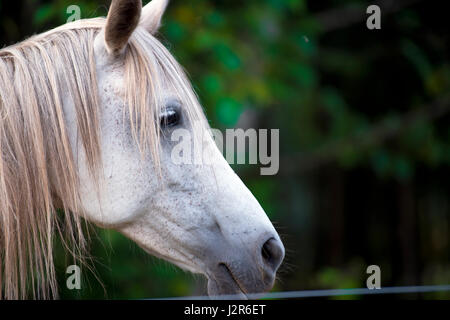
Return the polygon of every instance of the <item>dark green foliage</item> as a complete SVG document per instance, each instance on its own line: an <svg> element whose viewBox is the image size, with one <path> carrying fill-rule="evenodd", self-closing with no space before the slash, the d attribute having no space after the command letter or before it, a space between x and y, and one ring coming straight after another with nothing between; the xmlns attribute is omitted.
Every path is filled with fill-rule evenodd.
<svg viewBox="0 0 450 320"><path fill-rule="evenodd" d="M382 7L382 29L370 31L365 27L367 1L248 0L244 1L191 0L171 2L159 36L188 72L213 127L222 128L235 127L243 113L251 110L257 115L255 128L280 128L281 159L280 174L270 177L255 176L256 169L245 166L235 168L260 202L283 236L288 252L286 265L274 290L359 287L365 286L365 268L371 264L381 265L383 285L450 284L450 81L448 13L422 0L393 12ZM85 289L77 293L62 289L64 298L139 298L199 294L204 293L203 281L149 257L130 241L113 231L97 230L98 237L93 237L91 252L98 275L105 285L105 291L92 275L88 273ZM2 43L9 44L64 22L67 17L66 7L74 2L67 0L43 1L21 1L21 11L12 11L5 2L0 3ZM82 18L106 15L108 1L76 1L82 10ZM330 23L333 9L350 6L363 9L355 11L341 10L336 23ZM58 258L61 283L64 288L66 260ZM442 293L431 297L450 297Z"/></svg>

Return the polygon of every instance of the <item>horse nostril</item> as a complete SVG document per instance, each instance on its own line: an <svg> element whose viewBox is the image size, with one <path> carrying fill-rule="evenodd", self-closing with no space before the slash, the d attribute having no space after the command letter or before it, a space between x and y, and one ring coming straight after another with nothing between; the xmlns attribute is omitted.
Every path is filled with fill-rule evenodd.
<svg viewBox="0 0 450 320"><path fill-rule="evenodd" d="M265 242L262 247L261 252L263 259L264 264L268 265L273 272L275 272L278 268L282 261L284 257L284 249L282 245L279 241L274 238L271 238Z"/></svg>
<svg viewBox="0 0 450 320"><path fill-rule="evenodd" d="M263 245L262 250L262 255L264 260L269 261L270 261L271 257L271 255L268 248L267 242Z"/></svg>

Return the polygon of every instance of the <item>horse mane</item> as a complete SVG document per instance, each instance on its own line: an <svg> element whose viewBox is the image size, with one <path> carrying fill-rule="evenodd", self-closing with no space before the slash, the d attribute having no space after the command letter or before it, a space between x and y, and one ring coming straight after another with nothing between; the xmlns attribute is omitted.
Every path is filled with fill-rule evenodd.
<svg viewBox="0 0 450 320"><path fill-rule="evenodd" d="M57 298L58 294L53 247L55 235L59 235L68 251L76 259L82 260L87 247L79 204L79 185L76 162L70 144L63 111L63 95L70 95L75 105L78 136L84 149L89 169L93 176L100 179L101 160L99 126L99 103L94 52L94 40L105 24L104 18L75 21L28 39L20 43L0 50L0 299L37 298ZM123 58L126 95L125 100L133 134L142 152L150 151L155 162L159 165L159 123L158 118L163 97L161 93L163 86L169 84L183 102L189 119L204 122L203 113L196 97L182 69L162 44L142 28L138 27L130 39ZM56 214L57 209L63 209L66 214Z"/></svg>

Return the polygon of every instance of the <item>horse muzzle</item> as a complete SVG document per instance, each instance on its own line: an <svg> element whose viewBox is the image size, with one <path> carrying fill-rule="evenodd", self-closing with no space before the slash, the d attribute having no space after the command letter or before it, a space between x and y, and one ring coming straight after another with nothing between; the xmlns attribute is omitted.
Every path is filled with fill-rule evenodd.
<svg viewBox="0 0 450 320"><path fill-rule="evenodd" d="M210 297L220 299L222 295L231 295L237 299L246 299L248 294L267 292L272 288L275 281L276 273L283 260L285 252L284 247L277 234L266 238L257 244L255 249L249 251L249 244L245 242L245 248L234 246L226 248L222 248L219 255L214 255L215 263L209 263L210 266L207 272L208 284L208 293Z"/></svg>

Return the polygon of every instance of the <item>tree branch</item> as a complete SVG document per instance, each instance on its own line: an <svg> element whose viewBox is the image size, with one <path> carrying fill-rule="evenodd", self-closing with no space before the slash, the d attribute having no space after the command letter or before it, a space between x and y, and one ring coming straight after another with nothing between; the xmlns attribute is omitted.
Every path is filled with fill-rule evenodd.
<svg viewBox="0 0 450 320"><path fill-rule="evenodd" d="M410 128L422 122L432 122L444 116L450 112L450 93L437 99L431 103L420 108L406 113L399 120L394 122L384 120L377 124L363 134L358 134L345 138L337 140L323 146L312 152L285 156L280 158L280 169L279 174L283 176L310 172L317 169L334 162L345 147L351 146L355 149L361 149L371 147L382 144L387 140L394 138L401 133ZM259 176L259 169L248 167L239 172L240 175L246 177Z"/></svg>
<svg viewBox="0 0 450 320"><path fill-rule="evenodd" d="M356 149L365 148L381 144L387 140L395 137L406 130L422 122L432 122L450 112L450 95L446 95L438 98L430 104L409 112L402 116L399 120L394 122L386 121L382 121L374 126L365 133L361 135L356 135L333 142L312 153L305 155L298 155L283 157L280 161L280 173L285 174L289 174L295 172L303 172L312 170L334 161L345 146L351 146Z"/></svg>

